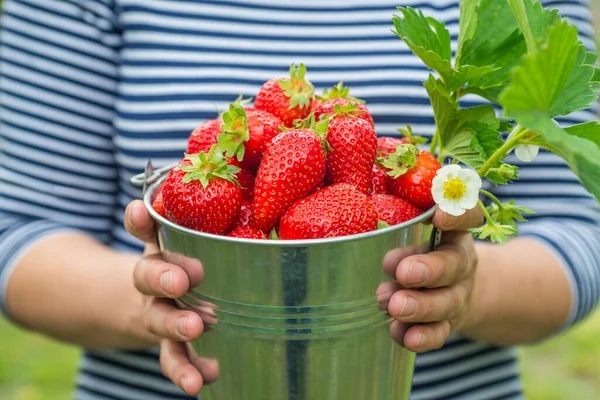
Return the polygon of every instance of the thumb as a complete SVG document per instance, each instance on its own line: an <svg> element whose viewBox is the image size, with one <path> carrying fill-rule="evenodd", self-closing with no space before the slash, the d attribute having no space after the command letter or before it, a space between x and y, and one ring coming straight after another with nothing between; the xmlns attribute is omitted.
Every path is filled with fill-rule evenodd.
<svg viewBox="0 0 600 400"><path fill-rule="evenodd" d="M127 207L124 214L124 226L129 233L140 240L148 244L156 244L155 229L155 223L148 212L144 204L141 200L133 200Z"/></svg>

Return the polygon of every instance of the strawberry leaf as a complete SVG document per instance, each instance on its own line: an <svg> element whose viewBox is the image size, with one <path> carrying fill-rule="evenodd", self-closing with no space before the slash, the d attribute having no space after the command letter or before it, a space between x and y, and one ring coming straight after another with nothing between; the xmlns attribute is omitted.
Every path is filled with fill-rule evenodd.
<svg viewBox="0 0 600 400"><path fill-rule="evenodd" d="M538 111L534 110L519 113L518 122L524 127L540 135L529 142L538 145L555 153L565 160L571 169L577 176L587 190L600 201L600 147L596 136L593 141L586 138L592 135L597 135L598 128L591 125L592 123L576 125L569 130L560 128L549 115Z"/></svg>
<svg viewBox="0 0 600 400"><path fill-rule="evenodd" d="M402 12L402 17L394 14L393 21L395 29L394 33L399 36L416 55L430 68L438 72L446 82L452 74L451 61L451 45L450 35L444 24L432 18L428 18L419 10L415 10L410 7L398 7L398 11Z"/></svg>
<svg viewBox="0 0 600 400"><path fill-rule="evenodd" d="M585 123L574 125L564 128L564 131L571 135L575 136L592 141L598 146L600 147L600 123L597 121L591 121Z"/></svg>
<svg viewBox="0 0 600 400"><path fill-rule="evenodd" d="M455 102L451 100L451 95L447 90L443 82L437 79L433 75L429 75L428 81L423 83L427 91L433 109L436 126L437 131L442 134L442 139L444 139L444 134L448 129L448 125L457 118L458 106Z"/></svg>
<svg viewBox="0 0 600 400"><path fill-rule="evenodd" d="M418 145L427 143L428 139L424 137L420 136L414 135L411 126L407 124L406 128L398 128L397 131L403 135L403 137L407 139L410 144Z"/></svg>
<svg viewBox="0 0 600 400"><path fill-rule="evenodd" d="M315 96L318 100L324 101L341 98L350 99L360 103L365 104L364 100L351 96L349 94L350 88L343 86L343 81L341 81L330 89L324 89L321 96Z"/></svg>
<svg viewBox="0 0 600 400"><path fill-rule="evenodd" d="M518 115L523 112L538 111L546 114L551 118L587 108L597 98L590 88L590 83L594 73L594 67L584 64L587 53L584 46L579 42L576 28L570 25L565 21L561 21L550 29L546 46L536 54L525 56L522 65L514 69L512 76L512 83L501 95L500 101L504 107L505 115L518 119Z"/></svg>
<svg viewBox="0 0 600 400"><path fill-rule="evenodd" d="M522 214L527 214L531 215L536 213L527 207L515 205L515 200L511 200L506 203L492 203L487 209L490 215L494 220L503 225L507 225L517 229L517 222L526 222L527 220Z"/></svg>
<svg viewBox="0 0 600 400"><path fill-rule="evenodd" d="M414 168L416 165L419 153L418 148L412 144L396 145L396 152L388 154L387 158L381 158L378 160L381 165L387 169L388 169L387 174L395 179L404 174L410 169Z"/></svg>
<svg viewBox="0 0 600 400"><path fill-rule="evenodd" d="M180 165L179 168L186 173L182 179L182 183L188 183L195 180L199 181L205 189L209 184L210 180L220 178L234 183L239 186L235 174L240 171L240 168L228 164L221 150L217 145L213 145L208 154L202 152L198 154L185 154L185 158L191 160L191 165Z"/></svg>
<svg viewBox="0 0 600 400"><path fill-rule="evenodd" d="M293 64L292 64L289 71L290 79L280 79L277 81L283 92L290 100L288 108L291 109L297 106L301 108L306 108L310 106L314 95L314 87L311 82L305 78L306 72L306 68L304 64L300 64L298 68Z"/></svg>
<svg viewBox="0 0 600 400"><path fill-rule="evenodd" d="M231 157L237 156L238 161L242 161L245 152L244 143L245 141L249 140L249 132L245 110L244 110L240 104L232 103L228 111L224 112L222 116L223 120L223 124L221 126L221 133L217 136L217 140L221 149L224 151L226 156Z"/></svg>

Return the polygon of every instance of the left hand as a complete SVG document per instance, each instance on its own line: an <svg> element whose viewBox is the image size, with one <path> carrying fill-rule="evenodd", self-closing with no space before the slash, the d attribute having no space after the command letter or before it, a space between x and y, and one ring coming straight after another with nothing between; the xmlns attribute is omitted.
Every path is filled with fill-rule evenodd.
<svg viewBox="0 0 600 400"><path fill-rule="evenodd" d="M437 209L432 221L434 226L443 231L440 245L435 251L425 254L407 255L403 249L392 250L384 258L383 265L386 272L395 278L401 287L389 298L388 313L397 320L392 323L391 333L394 339L408 349L415 352L425 352L443 347L450 334L460 329L469 313L475 279L475 275L478 259L472 235L467 229L479 226L483 223L483 214L479 208L475 208L456 218Z"/></svg>

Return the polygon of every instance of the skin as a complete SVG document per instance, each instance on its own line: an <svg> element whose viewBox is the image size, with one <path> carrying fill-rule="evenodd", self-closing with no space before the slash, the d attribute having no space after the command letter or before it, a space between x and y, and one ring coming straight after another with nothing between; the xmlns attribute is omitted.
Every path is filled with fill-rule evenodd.
<svg viewBox="0 0 600 400"><path fill-rule="evenodd" d="M202 266L193 260L162 256L154 240L153 222L140 201L133 201L125 211L125 226L130 233L147 243L142 257L121 254L80 233L60 233L38 241L18 262L8 282L6 304L10 314L21 325L61 340L92 348L118 348L133 349L160 345L162 369L166 376L190 395L198 394L203 385L218 378L218 366L215 361L204 359L195 354L187 343L199 337L204 329L202 318L193 311L177 309L172 301L203 280ZM426 254L408 255L397 249L384 256L383 265L384 271L396 278L395 291L386 302L389 312L396 320L391 327L392 337L410 350L422 352L440 348L452 332L503 346L537 341L555 332L563 326L571 308L571 293L566 275L552 254L535 241L524 238L516 239L503 247L487 244L475 244L466 228L480 225L483 217L476 209L460 217L452 217L438 211L431 222L443 232L442 243L436 251ZM412 313L400 313L409 309L409 297L415 300Z"/></svg>

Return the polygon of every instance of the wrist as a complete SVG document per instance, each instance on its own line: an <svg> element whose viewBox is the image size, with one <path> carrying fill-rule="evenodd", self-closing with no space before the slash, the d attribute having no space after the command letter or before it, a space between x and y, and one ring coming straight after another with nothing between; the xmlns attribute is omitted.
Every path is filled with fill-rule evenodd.
<svg viewBox="0 0 600 400"><path fill-rule="evenodd" d="M477 338L488 324L489 319L493 317L496 294L495 290L499 287L494 284L489 272L494 270L497 266L497 260L502 259L502 252L499 246L487 243L477 242L475 246L478 257L472 292L465 313L462 323L457 332L460 335L471 338Z"/></svg>

